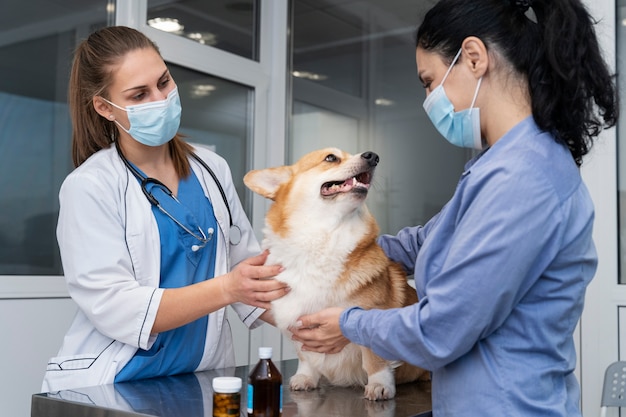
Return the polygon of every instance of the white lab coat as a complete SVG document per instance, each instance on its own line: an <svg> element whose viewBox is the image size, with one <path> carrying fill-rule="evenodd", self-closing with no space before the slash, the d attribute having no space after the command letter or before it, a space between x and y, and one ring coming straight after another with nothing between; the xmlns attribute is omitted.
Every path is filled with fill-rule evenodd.
<svg viewBox="0 0 626 417"><path fill-rule="evenodd" d="M157 222L138 182L119 158L114 145L94 154L66 178L60 190L60 207L57 235L69 294L79 306L78 312L66 335L58 356L50 359L42 387L43 392L112 383L115 376L139 349L149 350L157 337L150 334L163 292L159 287L160 267L160 243ZM237 263L260 252L260 248L234 188L229 167L224 159L206 148L195 146L196 152L213 170L219 179L228 199L234 223L240 227L243 236L239 245L229 245L229 216L218 188L209 173L194 159L190 158L192 168L213 205L219 227L216 254L215 276L225 274ZM197 370L202 370L235 366L233 344L225 307L209 315L207 334L203 356ZM263 310L241 304L234 304L233 308L249 328L261 324L257 319Z"/></svg>

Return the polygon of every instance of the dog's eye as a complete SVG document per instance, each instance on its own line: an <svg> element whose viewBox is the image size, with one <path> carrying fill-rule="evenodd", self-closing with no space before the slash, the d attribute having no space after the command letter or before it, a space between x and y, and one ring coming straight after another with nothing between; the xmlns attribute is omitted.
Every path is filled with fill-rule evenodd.
<svg viewBox="0 0 626 417"><path fill-rule="evenodd" d="M326 156L325 159L326 162L336 162L338 161L338 157L337 156L333 154L330 154Z"/></svg>

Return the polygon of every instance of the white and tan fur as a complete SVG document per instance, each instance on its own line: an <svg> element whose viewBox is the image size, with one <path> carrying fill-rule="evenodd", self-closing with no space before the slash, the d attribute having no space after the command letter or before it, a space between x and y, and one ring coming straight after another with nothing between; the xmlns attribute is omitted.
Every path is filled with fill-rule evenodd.
<svg viewBox="0 0 626 417"><path fill-rule="evenodd" d="M288 284L292 291L272 303L272 311L277 327L289 336L289 327L294 325L299 317L329 307L348 307L357 305L366 309L388 309L417 303L416 291L408 285L406 275L400 266L390 261L375 241L380 229L364 203L379 156L368 151L354 156L333 147L308 153L293 165L250 171L243 180L251 190L273 201L266 216L263 245L270 253L267 264L282 264L285 269L276 279ZM348 386L365 386L365 398L372 400L388 399L395 397L395 384L420 379L428 379L428 372L404 363L385 361L367 348L350 343L339 354L324 354L302 351L297 343L299 362L297 373L290 380L291 390L308 390L318 388L322 375L333 385ZM338 185L329 188L329 183Z"/></svg>

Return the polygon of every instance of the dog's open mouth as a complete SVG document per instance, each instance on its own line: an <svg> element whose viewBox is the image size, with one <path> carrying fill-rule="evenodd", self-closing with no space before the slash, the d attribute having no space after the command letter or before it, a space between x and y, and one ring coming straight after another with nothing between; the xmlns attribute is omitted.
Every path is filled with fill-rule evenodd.
<svg viewBox="0 0 626 417"><path fill-rule="evenodd" d="M367 171L342 181L333 181L324 183L321 188L321 196L332 196L340 193L353 192L366 194L370 186L372 176L371 172Z"/></svg>

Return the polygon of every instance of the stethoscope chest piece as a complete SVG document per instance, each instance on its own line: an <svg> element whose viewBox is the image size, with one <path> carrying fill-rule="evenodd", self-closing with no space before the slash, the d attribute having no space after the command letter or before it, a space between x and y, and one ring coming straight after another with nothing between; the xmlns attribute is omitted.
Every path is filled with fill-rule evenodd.
<svg viewBox="0 0 626 417"><path fill-rule="evenodd" d="M235 226L234 224L230 226L229 235L229 240L232 245L236 245L240 243L241 239L241 232L240 228L236 225Z"/></svg>

